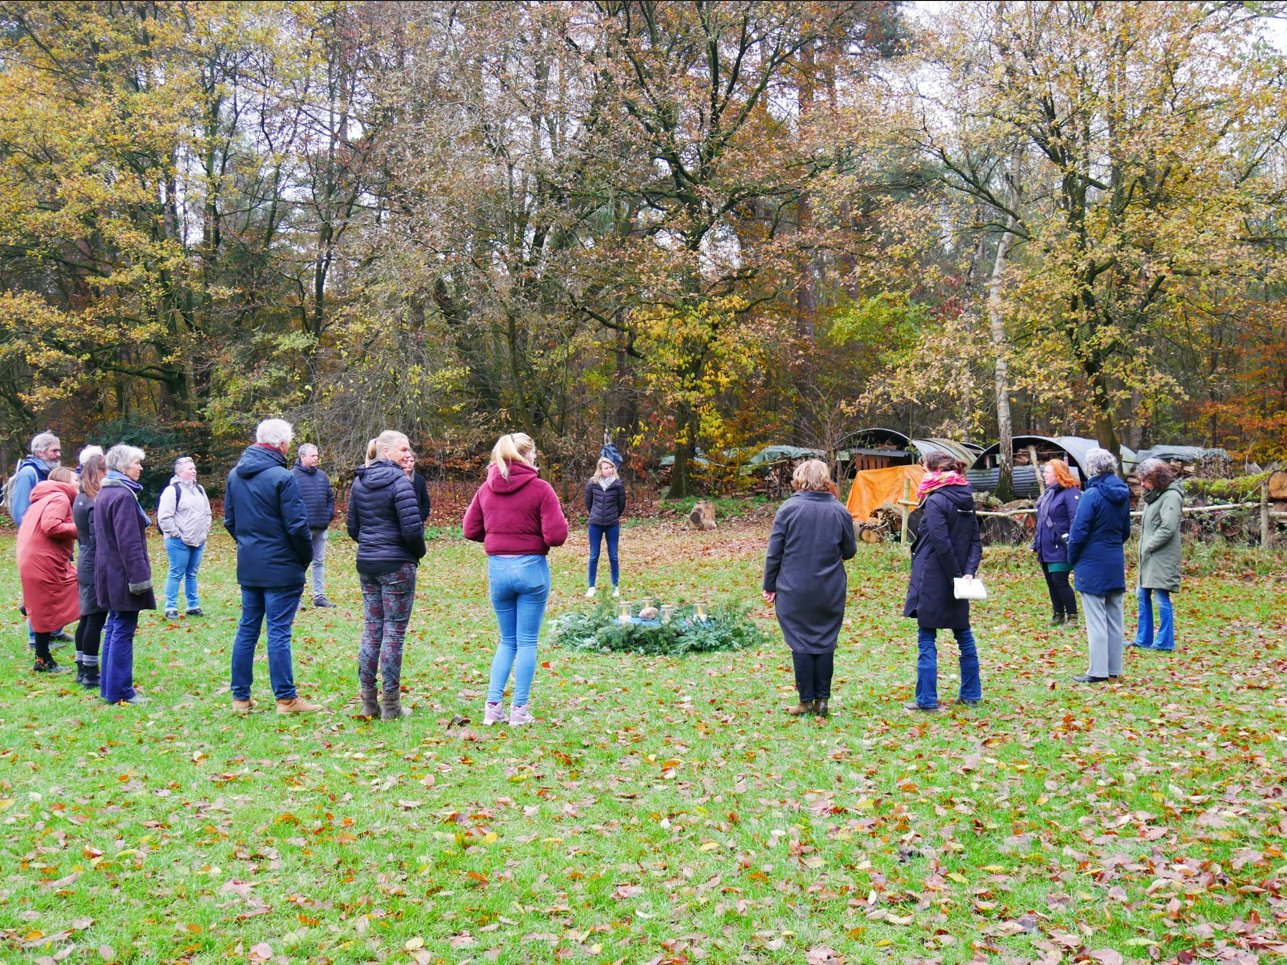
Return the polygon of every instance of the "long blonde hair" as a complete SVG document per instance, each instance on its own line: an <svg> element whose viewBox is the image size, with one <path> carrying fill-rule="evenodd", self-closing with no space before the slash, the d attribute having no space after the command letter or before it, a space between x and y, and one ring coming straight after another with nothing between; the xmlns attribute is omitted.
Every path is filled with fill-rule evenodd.
<svg viewBox="0 0 1287 965"><path fill-rule="evenodd" d="M530 466L535 466L536 445L529 435L519 432L501 436L492 449L491 462L502 476L508 480L510 465L516 460Z"/></svg>
<svg viewBox="0 0 1287 965"><path fill-rule="evenodd" d="M618 475L616 472L616 464L610 459L606 457L601 457L596 464L596 469L592 477L592 481L596 483L600 482L603 478L603 467L606 462L614 467L614 476Z"/></svg>

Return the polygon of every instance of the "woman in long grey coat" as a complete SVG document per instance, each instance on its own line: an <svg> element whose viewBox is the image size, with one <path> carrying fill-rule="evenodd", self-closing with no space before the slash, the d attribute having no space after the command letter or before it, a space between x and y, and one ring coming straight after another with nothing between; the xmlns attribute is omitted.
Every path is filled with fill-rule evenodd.
<svg viewBox="0 0 1287 965"><path fill-rule="evenodd" d="M1162 460L1147 459L1135 470L1144 490L1144 507L1139 544L1138 596L1139 612L1138 629L1132 646L1163 651L1173 651L1175 647L1174 620L1170 594L1179 590L1182 564L1181 528L1183 497L1182 489L1171 466ZM1152 606L1154 594L1157 598L1158 618L1155 635Z"/></svg>
<svg viewBox="0 0 1287 965"><path fill-rule="evenodd" d="M793 716L808 714L828 716L835 649L845 610L847 578L843 562L856 555L856 539L851 515L835 496L826 463L813 458L798 465L793 476L794 494L780 507L773 522L765 564L763 587L765 601L775 606L777 617L792 655L799 703L787 712Z"/></svg>

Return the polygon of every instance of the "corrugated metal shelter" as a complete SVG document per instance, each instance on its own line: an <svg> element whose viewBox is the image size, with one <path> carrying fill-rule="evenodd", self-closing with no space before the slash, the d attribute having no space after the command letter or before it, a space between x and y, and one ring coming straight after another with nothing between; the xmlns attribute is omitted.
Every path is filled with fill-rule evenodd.
<svg viewBox="0 0 1287 965"><path fill-rule="evenodd" d="M970 465L974 463L977 452L966 444L943 438L914 439L896 430L877 427L870 427L853 433L847 438L845 446L836 455L841 463L854 463L850 468L857 471L866 471L916 463L927 454L940 451L946 452Z"/></svg>
<svg viewBox="0 0 1287 965"><path fill-rule="evenodd" d="M1012 438L1013 453L1026 458L1029 447L1036 448L1039 459L1062 458L1081 480L1086 477L1083 461L1088 451L1100 446L1096 440L1079 437L1050 437L1034 435L1019 435ZM998 462L1000 442L991 445L979 455L974 467L967 475L976 491L995 492L999 478ZM1040 492L1035 466L1027 465L1015 465L1013 476L1013 484L1016 498L1036 499ZM1130 472L1139 460L1134 451L1123 445L1121 449L1124 470Z"/></svg>
<svg viewBox="0 0 1287 965"><path fill-rule="evenodd" d="M1210 456L1217 456L1227 461L1231 458L1225 449L1182 445L1159 445L1140 452L1137 457L1140 463L1149 458L1155 458L1169 462L1196 463Z"/></svg>

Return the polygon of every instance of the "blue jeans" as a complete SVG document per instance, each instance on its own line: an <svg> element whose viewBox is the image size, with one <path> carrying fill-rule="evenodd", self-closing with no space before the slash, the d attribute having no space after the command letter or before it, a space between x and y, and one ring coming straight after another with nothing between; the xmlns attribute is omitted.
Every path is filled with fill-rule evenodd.
<svg viewBox="0 0 1287 965"><path fill-rule="evenodd" d="M182 579L185 590L187 609L197 609L200 605L198 596L197 575L204 552L205 543L198 547L191 547L178 538L166 537L165 544L169 560L169 567L165 585L165 611L176 610L179 585Z"/></svg>
<svg viewBox="0 0 1287 965"><path fill-rule="evenodd" d="M606 538L612 583L615 588L619 582L618 548L620 529L620 525L604 526L589 524L588 530L590 550L588 569L588 585L593 588L596 584L597 572L601 549L601 537Z"/></svg>
<svg viewBox="0 0 1287 965"><path fill-rule="evenodd" d="M525 706L530 698L530 690L536 667L538 637L551 585L550 571L547 558L539 554L513 557L489 556L488 564L490 598L499 624L500 641L491 666L488 702L500 702L512 668L514 676L513 706Z"/></svg>
<svg viewBox="0 0 1287 965"><path fill-rule="evenodd" d="M1175 640L1173 608L1168 590L1139 587L1137 591L1139 608L1137 633L1133 646L1144 648L1150 648L1162 651L1171 651L1175 649ZM1155 593L1157 597L1158 620L1155 637L1154 629L1152 597Z"/></svg>
<svg viewBox="0 0 1287 965"><path fill-rule="evenodd" d="M918 633L917 679L915 697L917 705L923 708L937 707L937 663L936 630L921 627ZM960 701L979 701L982 696L979 665L976 646L971 629L967 628L963 630L952 630L960 651L959 659L961 682L959 696Z"/></svg>
<svg viewBox="0 0 1287 965"><path fill-rule="evenodd" d="M231 692L235 700L249 700L253 678L253 662L262 623L267 619L267 653L271 685L276 700L289 700L298 696L293 679L291 644L292 624L300 601L301 587L279 588L263 588L242 586L242 612L232 650L231 667Z"/></svg>
<svg viewBox="0 0 1287 965"><path fill-rule="evenodd" d="M132 699L135 695L135 689L132 682L133 644L138 621L138 611L119 611L111 610L105 624L100 657L100 697L111 703Z"/></svg>

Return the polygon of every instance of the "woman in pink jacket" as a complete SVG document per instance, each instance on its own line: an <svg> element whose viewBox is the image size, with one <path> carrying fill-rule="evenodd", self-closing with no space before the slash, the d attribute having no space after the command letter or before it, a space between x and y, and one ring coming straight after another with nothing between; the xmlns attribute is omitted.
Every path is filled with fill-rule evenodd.
<svg viewBox="0 0 1287 965"><path fill-rule="evenodd" d="M79 598L75 566L72 562L77 533L71 507L77 493L76 474L68 467L57 467L51 471L47 480L39 483L32 489L29 508L23 517L17 540L17 561L28 619L35 636L36 657L34 673L60 673L70 669L57 665L50 652L51 633L74 622L79 614Z"/></svg>
<svg viewBox="0 0 1287 965"><path fill-rule="evenodd" d="M547 554L550 548L565 543L569 528L557 496L550 484L540 478L535 465L537 454L533 440L524 433L501 436L494 447L486 481L476 493L463 519L464 537L483 543L487 553L490 596L500 629L500 641L493 660L483 724L487 726L503 721L503 693L512 669L515 680L508 723L513 727L531 723L530 692L537 662L537 642L551 583Z"/></svg>

